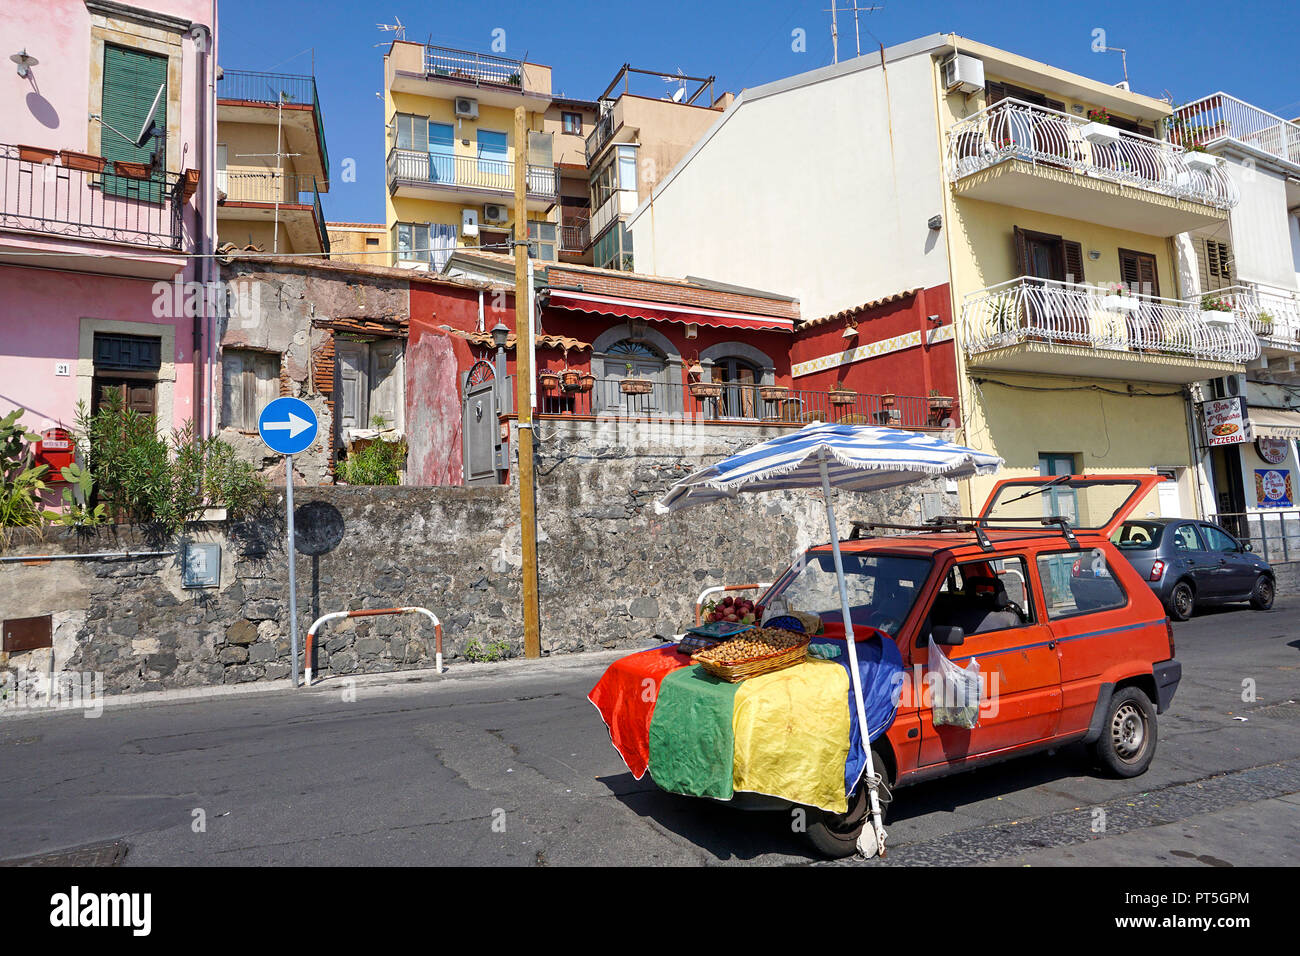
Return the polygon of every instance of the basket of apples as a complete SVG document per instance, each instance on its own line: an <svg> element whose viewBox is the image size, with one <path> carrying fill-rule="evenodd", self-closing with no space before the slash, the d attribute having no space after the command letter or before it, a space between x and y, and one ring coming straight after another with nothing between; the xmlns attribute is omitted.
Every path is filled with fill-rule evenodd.
<svg viewBox="0 0 1300 956"><path fill-rule="evenodd" d="M701 622L708 623L724 622L734 624L752 625L757 622L759 611L751 599L727 596L718 601L710 601L705 604Z"/></svg>

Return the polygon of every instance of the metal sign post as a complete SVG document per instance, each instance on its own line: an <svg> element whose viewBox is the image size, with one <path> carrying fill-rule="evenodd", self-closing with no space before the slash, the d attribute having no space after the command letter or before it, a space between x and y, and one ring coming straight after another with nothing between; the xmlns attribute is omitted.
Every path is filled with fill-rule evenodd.
<svg viewBox="0 0 1300 956"><path fill-rule="evenodd" d="M293 687L299 687L298 650L298 625L296 595L295 538L293 484L293 456L307 449L316 438L319 424L316 414L307 403L297 398L281 397L267 404L259 414L258 431L263 441L272 451L285 455L289 605Z"/></svg>

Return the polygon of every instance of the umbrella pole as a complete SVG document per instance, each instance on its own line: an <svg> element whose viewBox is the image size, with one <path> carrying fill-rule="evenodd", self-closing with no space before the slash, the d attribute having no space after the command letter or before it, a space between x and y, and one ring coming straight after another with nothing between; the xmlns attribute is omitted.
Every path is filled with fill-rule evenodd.
<svg viewBox="0 0 1300 956"><path fill-rule="evenodd" d="M859 727L866 756L866 771L872 820L871 824L875 832L876 853L884 857L886 832L882 822L875 772L865 711L850 609L828 473L826 452L823 448L820 453L820 472L826 507L833 555L841 601L841 606L850 666L850 673Z"/></svg>

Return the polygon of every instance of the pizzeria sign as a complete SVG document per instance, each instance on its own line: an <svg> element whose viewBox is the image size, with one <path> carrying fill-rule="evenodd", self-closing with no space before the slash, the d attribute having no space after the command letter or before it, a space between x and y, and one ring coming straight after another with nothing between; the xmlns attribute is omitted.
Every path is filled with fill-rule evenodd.
<svg viewBox="0 0 1300 956"><path fill-rule="evenodd" d="M1209 447L1243 443L1247 441L1245 400L1240 397L1204 401L1201 406L1206 443Z"/></svg>

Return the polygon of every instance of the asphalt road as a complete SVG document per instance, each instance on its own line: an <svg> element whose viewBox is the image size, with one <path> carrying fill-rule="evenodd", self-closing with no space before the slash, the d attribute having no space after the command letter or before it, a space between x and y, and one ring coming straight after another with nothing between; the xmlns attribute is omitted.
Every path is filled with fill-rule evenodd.
<svg viewBox="0 0 1300 956"><path fill-rule="evenodd" d="M110 706L96 720L66 711L0 718L0 862L41 857L51 862L186 865L296 864L659 865L809 864L817 861L785 813L743 812L714 802L668 795L626 771L586 694L612 657L606 654L494 665L462 665L443 678L402 676L360 682L348 701L341 681L328 681L309 691L266 691L239 696ZM1300 599L1290 598L1267 613L1238 608L1210 611L1175 627L1183 680L1171 711L1161 716L1159 750L1149 773L1128 782L1096 776L1078 746L898 791L891 813L889 865L983 864L1236 866L1300 864L1300 661ZM1242 702L1243 681L1254 681L1256 701ZM849 860L834 865L882 865Z"/></svg>

